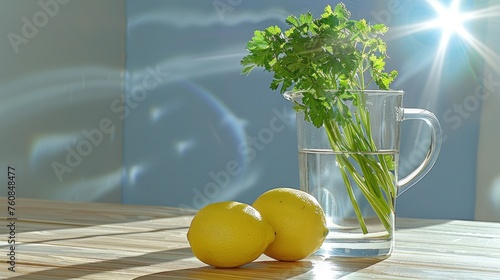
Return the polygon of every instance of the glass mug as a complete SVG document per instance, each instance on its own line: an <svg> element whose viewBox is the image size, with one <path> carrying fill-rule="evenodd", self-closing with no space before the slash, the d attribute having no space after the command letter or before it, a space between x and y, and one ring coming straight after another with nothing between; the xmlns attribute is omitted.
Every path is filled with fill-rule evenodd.
<svg viewBox="0 0 500 280"><path fill-rule="evenodd" d="M430 170L436 161L441 147L441 130L439 122L433 113L423 109L403 108L402 104L404 92L387 90L366 91L349 91L363 100L364 112L369 115L369 129L363 128L364 134L369 130L370 138L374 148L370 150L343 150L340 146L333 150L331 130L326 130L324 126L317 128L311 122L304 120L304 112L298 112L296 117L298 144L300 189L309 193L317 199L325 212L329 233L322 246L315 254L327 257L335 256L356 257L377 257L390 255L394 247L395 217L395 198L424 177ZM423 120L431 130L429 147L423 162L405 177L398 180L398 169L401 122L407 120ZM290 101L300 104L302 97L302 92L287 92L283 95ZM344 103L349 109L352 116L360 116L358 107L354 106L352 101L348 101ZM339 126L337 138L346 140L345 129ZM333 126L339 125L332 121Z"/></svg>

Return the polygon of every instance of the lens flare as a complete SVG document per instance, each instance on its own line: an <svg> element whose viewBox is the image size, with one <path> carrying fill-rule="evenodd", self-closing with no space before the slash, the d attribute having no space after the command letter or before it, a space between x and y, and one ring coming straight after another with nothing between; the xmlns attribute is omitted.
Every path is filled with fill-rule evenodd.
<svg viewBox="0 0 500 280"><path fill-rule="evenodd" d="M481 33L474 33L480 30L472 30L472 27L476 27L480 25L490 25L500 17L500 4L495 5L490 2L488 7L484 2L473 4L468 2L457 0L449 0L446 5L443 1L433 0L427 0L418 4L419 12L422 18L412 23L392 28L389 37L390 40L403 39L408 36L420 34L424 36L418 38L432 38L437 34L436 44L432 51L428 56L430 65L425 67L429 67L428 74L423 90L424 99L436 104L438 94L434 93L441 91L441 83L448 74L447 71L456 71L456 69L444 67L449 66L447 62L452 62L457 60L456 55L462 54L467 60L466 64L470 64L471 54L476 54L482 61L487 66L494 72L500 73L500 56L482 41L479 37L486 28L482 28Z"/></svg>
<svg viewBox="0 0 500 280"><path fill-rule="evenodd" d="M438 15L436 19L426 23L429 28L440 28L442 31L441 40L439 46L438 53L443 53L447 49L450 39L454 34L460 37L464 37L469 35L468 31L464 28L464 23L473 18L469 15L460 12L460 1L458 0L453 1L450 7L446 7L437 1L433 0L428 0L429 5L433 8Z"/></svg>
<svg viewBox="0 0 500 280"><path fill-rule="evenodd" d="M488 18L498 18L500 15L500 5L491 6L487 8L470 11L461 11L461 0L453 0L449 6L445 6L441 1L435 0L426 0L427 4L433 9L436 16L434 19L413 24L394 28L392 39L398 38L425 31L434 30L441 31L441 35L430 76L440 78L434 74L440 75L451 39L455 38L466 46L470 47L480 55L488 65L494 69L497 73L500 73L500 67L497 62L500 57L472 34L465 26L466 23Z"/></svg>

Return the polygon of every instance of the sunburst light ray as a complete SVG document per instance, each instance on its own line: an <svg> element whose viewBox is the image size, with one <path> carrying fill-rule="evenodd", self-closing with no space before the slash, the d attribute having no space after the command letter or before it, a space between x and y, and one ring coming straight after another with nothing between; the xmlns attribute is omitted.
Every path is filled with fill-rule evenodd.
<svg viewBox="0 0 500 280"><path fill-rule="evenodd" d="M430 94L425 98L437 98L437 94L432 94L440 90L440 84L447 58L450 54L449 50L452 43L454 48L460 47L465 51L475 51L493 71L500 73L500 56L493 51L476 37L472 32L468 30L469 24L482 20L497 20L500 16L500 5L496 5L485 8L470 11L466 11L463 4L460 0L452 0L446 5L443 1L433 0L425 0L432 14L432 18L419 22L392 28L390 34L388 34L389 40L397 39L423 32L441 32L436 42L436 47L435 51L432 55L434 58L424 88L424 94Z"/></svg>
<svg viewBox="0 0 500 280"><path fill-rule="evenodd" d="M439 0L425 0L434 11L436 15L434 19L418 23L393 28L393 32L390 39L395 39L421 32L431 30L441 30L441 38L436 53L436 62L441 63L442 59L441 56L445 56L451 38L455 36L464 42L473 49L479 53L484 60L488 63L500 58L499 56L469 32L465 26L466 22L489 18L495 18L500 17L500 4L486 8L473 11L461 11L460 8L461 3L460 0L453 0L449 6L444 6ZM500 70L499 66L495 66L495 70Z"/></svg>

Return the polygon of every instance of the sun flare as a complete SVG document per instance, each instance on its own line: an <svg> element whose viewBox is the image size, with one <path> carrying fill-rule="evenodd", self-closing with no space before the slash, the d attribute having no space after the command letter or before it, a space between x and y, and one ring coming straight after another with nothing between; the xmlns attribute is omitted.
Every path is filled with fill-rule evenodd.
<svg viewBox="0 0 500 280"><path fill-rule="evenodd" d="M426 23L430 28L440 28L442 31L441 39L439 47L440 50L446 49L450 40L451 36L456 35L459 37L465 37L470 35L464 26L464 23L472 18L471 16L461 12L460 9L460 0L454 0L450 6L448 7L443 6L441 3L435 0L426 0L432 8L433 8L437 15L436 19Z"/></svg>
<svg viewBox="0 0 500 280"><path fill-rule="evenodd" d="M435 15L433 19L397 28L397 37L401 37L425 31L429 31L433 30L441 33L438 46L436 52L435 62L433 68L441 68L448 50L452 38L455 38L478 53L485 61L486 63L500 74L500 67L496 63L500 57L472 34L466 27L466 23L476 21L480 19L491 18L498 18L500 15L500 5L491 6L487 8L470 11L464 11L461 5L461 0L452 0L449 6L445 6L442 1L434 0L426 0L427 4L431 7Z"/></svg>
<svg viewBox="0 0 500 280"><path fill-rule="evenodd" d="M436 38L434 50L428 55L433 58L429 60L433 62L429 66L428 77L423 92L432 100L433 93L440 90L440 85L444 74L446 74L445 66L450 62L456 59L457 55L464 54L466 58L473 53L477 54L482 60L488 66L496 73L500 73L500 56L495 52L480 38L481 34L477 33L479 24L483 25L485 23L489 25L500 18L500 3L485 7L485 3L481 2L481 8L477 5L473 5L469 2L457 0L444 1L436 0L427 0L421 4L422 10L418 10L419 15L419 19L413 23L391 28L391 39L396 39L418 34L422 34L422 38Z"/></svg>

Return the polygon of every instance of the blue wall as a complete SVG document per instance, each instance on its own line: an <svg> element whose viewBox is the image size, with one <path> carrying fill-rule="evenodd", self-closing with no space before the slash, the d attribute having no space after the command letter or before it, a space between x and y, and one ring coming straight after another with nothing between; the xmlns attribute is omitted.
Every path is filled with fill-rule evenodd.
<svg viewBox="0 0 500 280"><path fill-rule="evenodd" d="M126 79L125 106L115 108L124 113L124 172L123 203L198 207L210 202L224 200L237 200L250 203L261 193L268 189L283 186L298 187L298 169L294 113L289 104L275 92L269 90L270 75L258 70L247 76L240 75L240 59L246 54L245 47L254 30L273 25L284 25L283 18L287 15L309 11L318 16L326 4L336 4L330 1L194 1L128 0L127 4ZM447 52L441 71L432 71L439 43L440 30L432 30L403 36L400 27L434 16L425 1L370 1L352 0L345 2L355 18L363 17L373 23L385 23L393 28L388 35L390 59L387 69L399 69L400 75L393 88L405 90L405 106L425 108L434 112L441 121L445 138L440 157L433 170L420 182L398 199L397 212L399 216L414 217L472 219L474 215L475 179L477 140L481 104L468 103L483 82L482 60L454 37ZM405 173L417 164L422 155L422 142L427 136L426 128L417 122L404 122L401 149L401 174ZM471 29L480 30L479 26L467 26ZM471 1L469 9L478 5Z"/></svg>
<svg viewBox="0 0 500 280"><path fill-rule="evenodd" d="M108 202L121 203L122 143L122 123L110 109L110 104L123 96L123 80L125 57L124 51L126 22L124 0L99 0L49 1L26 0L22 1L0 1L0 98L0 128L1 134L0 163L4 171L7 166L15 166L18 176L17 196L42 199ZM0 179L3 183L7 181L7 172L1 172ZM8 195L3 189L0 196Z"/></svg>

